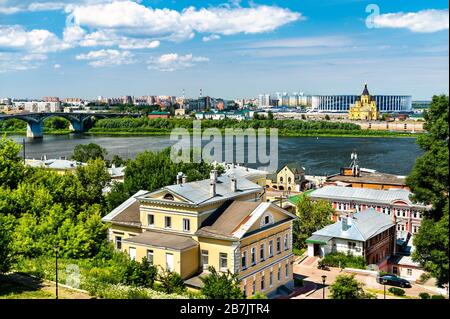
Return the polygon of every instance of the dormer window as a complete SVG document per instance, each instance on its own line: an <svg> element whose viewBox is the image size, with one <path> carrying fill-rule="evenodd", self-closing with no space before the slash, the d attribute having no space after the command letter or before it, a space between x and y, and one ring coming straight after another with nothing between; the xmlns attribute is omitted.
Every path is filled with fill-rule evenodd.
<svg viewBox="0 0 450 319"><path fill-rule="evenodd" d="M174 200L174 196L172 194L168 193L166 194L165 194L163 198L166 200L172 200L172 201Z"/></svg>
<svg viewBox="0 0 450 319"><path fill-rule="evenodd" d="M274 220L272 214L271 214L268 212L267 212L261 217L260 227L264 227L268 225L273 224Z"/></svg>

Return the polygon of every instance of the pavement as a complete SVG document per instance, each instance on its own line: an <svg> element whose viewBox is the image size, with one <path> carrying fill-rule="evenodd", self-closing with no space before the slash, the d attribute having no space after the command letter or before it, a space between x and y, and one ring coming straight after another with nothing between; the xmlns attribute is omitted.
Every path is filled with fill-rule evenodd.
<svg viewBox="0 0 450 319"><path fill-rule="evenodd" d="M293 268L294 276L302 277L304 281L315 285L317 287L312 291L311 291L290 296L295 299L322 299L324 290L325 290L325 297L329 297L330 291L329 287L336 279L337 275L348 273L343 270L338 268L330 267L329 270L322 270L317 268L319 257L308 257L299 263L294 263ZM355 274L355 279L362 283L364 289L377 290L377 297L383 299L384 297L383 292L384 286L376 281L376 278L370 275L360 274ZM435 287L429 287L412 283L412 288L403 288L407 296L415 298L418 298L420 293L425 292L431 295L437 294ZM386 299L398 299L399 297L386 295ZM325 274L325 285L323 285L322 278ZM309 285L310 289L314 285ZM388 285L386 289L391 288Z"/></svg>

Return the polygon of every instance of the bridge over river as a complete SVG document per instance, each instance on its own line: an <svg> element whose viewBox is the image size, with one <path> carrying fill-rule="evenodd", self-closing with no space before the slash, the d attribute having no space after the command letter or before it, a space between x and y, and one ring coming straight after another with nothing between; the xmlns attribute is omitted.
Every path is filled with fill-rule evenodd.
<svg viewBox="0 0 450 319"><path fill-rule="evenodd" d="M135 118L141 116L141 114L123 113L84 113L66 112L68 113L60 112L51 112L29 113L22 113L5 115L0 115L0 120L17 119L25 121L27 124L27 137L34 138L43 138L44 127L43 123L47 118L54 117L61 117L70 121L70 129L74 132L80 133L85 131L85 127L84 124L86 120L93 117L98 118L109 118L126 117L130 116Z"/></svg>

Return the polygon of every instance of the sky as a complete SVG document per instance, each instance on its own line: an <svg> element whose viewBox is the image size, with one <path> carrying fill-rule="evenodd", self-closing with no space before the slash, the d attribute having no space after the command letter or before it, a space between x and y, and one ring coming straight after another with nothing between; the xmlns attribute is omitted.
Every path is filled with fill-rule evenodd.
<svg viewBox="0 0 450 319"><path fill-rule="evenodd" d="M0 97L25 98L38 98L48 96L94 98L104 96L182 95L184 89L186 97L197 97L201 88L204 95L229 99L257 97L258 94L280 92L302 92L306 94L359 94L366 82L372 94L411 94L415 100L429 100L433 94L448 94L449 86L449 22L447 1L433 0L295 0L273 1L264 0L242 1L211 0L207 1L119 0L44 0L0 0Z"/></svg>

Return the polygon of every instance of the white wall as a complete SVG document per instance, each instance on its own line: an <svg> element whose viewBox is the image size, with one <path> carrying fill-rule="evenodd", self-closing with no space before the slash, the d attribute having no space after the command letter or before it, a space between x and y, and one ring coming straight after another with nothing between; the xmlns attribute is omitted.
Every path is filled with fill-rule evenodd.
<svg viewBox="0 0 450 319"><path fill-rule="evenodd" d="M335 238L333 240L333 246L332 251L335 252L339 252L346 253L349 251L348 247L348 242L352 240L350 240ZM362 256L363 252L363 242L353 241L351 241L356 243L356 249L350 251L354 256Z"/></svg>

